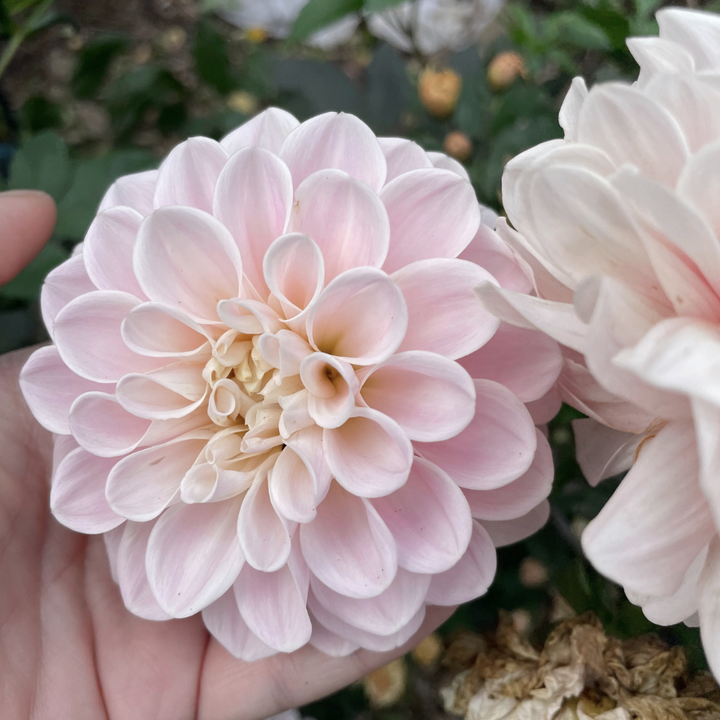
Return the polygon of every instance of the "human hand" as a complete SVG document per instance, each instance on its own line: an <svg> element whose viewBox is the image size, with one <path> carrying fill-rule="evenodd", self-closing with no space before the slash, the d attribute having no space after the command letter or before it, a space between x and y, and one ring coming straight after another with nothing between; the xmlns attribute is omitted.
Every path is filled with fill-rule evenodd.
<svg viewBox="0 0 720 720"><path fill-rule="evenodd" d="M289 655L279 654L253 664L235 659L206 632L200 616L163 622L144 621L128 612L112 579L102 538L79 535L60 525L49 512L49 482L52 460L52 436L35 422L20 393L18 377L29 350L0 356L0 704L3 720L252 720L312 701L346 685L409 649L450 615L452 608L429 608L423 626L407 646L388 653L360 651L341 659L325 656L309 646ZM30 261L51 234L56 215L51 199L42 193L0 193L0 284L8 281Z"/></svg>

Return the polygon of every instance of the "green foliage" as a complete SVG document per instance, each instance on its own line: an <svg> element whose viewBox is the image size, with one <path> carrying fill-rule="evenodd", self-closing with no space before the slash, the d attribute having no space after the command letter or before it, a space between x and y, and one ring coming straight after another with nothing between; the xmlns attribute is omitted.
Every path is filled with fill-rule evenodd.
<svg viewBox="0 0 720 720"><path fill-rule="evenodd" d="M9 189L35 189L44 191L51 195L56 202L60 201L67 191L71 180L72 172L66 145L58 135L51 131L46 131L32 138L19 149L12 163L9 184Z"/></svg>
<svg viewBox="0 0 720 720"><path fill-rule="evenodd" d="M237 81L232 72L228 51L228 43L224 35L215 28L209 17L203 17L197 25L193 52L197 71L202 80L222 94L226 95L237 87Z"/></svg>
<svg viewBox="0 0 720 720"><path fill-rule="evenodd" d="M98 36L86 45L78 55L76 67L71 83L71 88L75 96L79 98L91 98L97 94L106 78L109 69L114 59L128 49L129 41L125 36L107 34Z"/></svg>
<svg viewBox="0 0 720 720"><path fill-rule="evenodd" d="M363 0L310 0L303 8L299 14L293 26L292 37L299 41L305 40L314 32L323 28L329 24L346 16L351 13L360 11L363 6Z"/></svg>

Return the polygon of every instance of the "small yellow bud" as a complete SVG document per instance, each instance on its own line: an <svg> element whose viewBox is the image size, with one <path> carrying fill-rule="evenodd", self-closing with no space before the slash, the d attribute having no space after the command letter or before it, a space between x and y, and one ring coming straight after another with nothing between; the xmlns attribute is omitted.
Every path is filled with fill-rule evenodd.
<svg viewBox="0 0 720 720"><path fill-rule="evenodd" d="M443 649L443 641L437 633L432 633L425 638L413 649L411 654L413 658L419 665L427 667L434 663L439 656Z"/></svg>
<svg viewBox="0 0 720 720"><path fill-rule="evenodd" d="M407 675L407 669L403 658L399 658L372 672L363 679L364 690L372 707L387 707L392 705L401 698L405 690Z"/></svg>
<svg viewBox="0 0 720 720"><path fill-rule="evenodd" d="M235 91L228 96L226 105L232 110L244 115L252 115L256 113L258 108L258 101L253 95L245 91Z"/></svg>
<svg viewBox="0 0 720 720"><path fill-rule="evenodd" d="M487 74L488 81L492 89L498 91L506 89L519 77L527 78L527 69L523 58L517 53L513 51L507 51L499 54L493 58L488 67Z"/></svg>
<svg viewBox="0 0 720 720"><path fill-rule="evenodd" d="M468 160L472 154L473 148L472 142L466 134L460 131L452 131L446 136L443 143L443 149L446 154L461 162Z"/></svg>
<svg viewBox="0 0 720 720"><path fill-rule="evenodd" d="M256 44L260 44L266 41L268 37L268 32L264 28L258 27L253 28L249 28L246 33L247 40L251 42Z"/></svg>
<svg viewBox="0 0 720 720"><path fill-rule="evenodd" d="M445 118L452 114L456 106L462 87L462 77L452 69L436 70L427 67L420 75L418 83L418 92L421 103L430 114L438 118Z"/></svg>

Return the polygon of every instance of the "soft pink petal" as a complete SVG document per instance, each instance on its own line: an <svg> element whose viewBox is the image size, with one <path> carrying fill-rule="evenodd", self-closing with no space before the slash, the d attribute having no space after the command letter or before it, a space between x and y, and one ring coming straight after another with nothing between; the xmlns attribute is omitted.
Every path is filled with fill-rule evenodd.
<svg viewBox="0 0 720 720"><path fill-rule="evenodd" d="M121 525L111 530L106 532L102 536L105 546L108 558L110 568L110 572L114 582L118 582L117 569L117 562L119 550L119 546L125 529L125 525Z"/></svg>
<svg viewBox="0 0 720 720"><path fill-rule="evenodd" d="M198 612L219 598L231 587L243 566L243 558L236 534L236 525L240 499L218 503L196 504L190 505L178 504L164 512L155 524L148 543L146 564L148 577L153 593L164 611L173 617L187 617Z"/></svg>
<svg viewBox="0 0 720 720"><path fill-rule="evenodd" d="M155 524L154 522L141 523L127 522L118 547L117 566L117 579L125 606L135 615L148 620L167 620L171 617L161 608L151 590L146 569L146 557L148 541Z"/></svg>
<svg viewBox="0 0 720 720"><path fill-rule="evenodd" d="M398 423L410 440L430 442L444 440L454 436L467 427L475 413L475 389L472 379L459 364L437 354L423 351L410 351L396 354L384 363L374 367L362 378L361 395L368 406L388 416Z"/></svg>
<svg viewBox="0 0 720 720"><path fill-rule="evenodd" d="M105 488L109 473L117 461L113 459L98 458L79 448L70 452L59 464L53 476L50 498L50 507L58 521L77 532L96 534L106 532L120 525L125 519L112 510L105 496Z"/></svg>
<svg viewBox="0 0 720 720"><path fill-rule="evenodd" d="M359 388L359 382L351 365L325 353L313 353L304 358L300 366L300 374L303 384L310 394L308 400L308 412L318 426L325 428L336 428L344 424L349 418L355 406L355 396Z"/></svg>
<svg viewBox="0 0 720 720"><path fill-rule="evenodd" d="M493 490L463 490L469 504L473 517L482 520L499 521L515 519L526 514L547 498L552 487L554 473L553 458L549 443L541 432L537 429L537 449L532 464L525 474L507 485Z"/></svg>
<svg viewBox="0 0 720 720"><path fill-rule="evenodd" d="M325 289L313 306L307 320L308 340L316 350L336 356L353 364L368 365L383 361L399 347L405 334L407 326L407 309L402 294L395 283L382 271L369 267L350 270L335 278Z"/></svg>
<svg viewBox="0 0 720 720"><path fill-rule="evenodd" d="M685 9L668 7L658 11L657 18L662 36L676 43L692 54L697 70L712 70L717 68L720 63L720 23L714 14Z"/></svg>
<svg viewBox="0 0 720 720"><path fill-rule="evenodd" d="M644 438L643 434L635 434L619 431L601 424L590 418L575 420L572 423L575 439L576 457L585 477L591 486L595 486L601 481L625 471L631 467L638 447Z"/></svg>
<svg viewBox="0 0 720 720"><path fill-rule="evenodd" d="M259 147L251 147L238 151L228 162L218 180L213 207L214 216L230 231L239 249L245 274L256 291L264 295L266 289L263 274L263 257L274 240L285 233L293 198L292 180L287 166L275 155Z"/></svg>
<svg viewBox="0 0 720 720"><path fill-rule="evenodd" d="M247 662L253 662L274 655L276 651L266 645L252 633L240 614L235 597L234 590L230 589L222 597L202 610L203 621L207 629L220 644L232 655Z"/></svg>
<svg viewBox="0 0 720 720"><path fill-rule="evenodd" d="M574 78L562 104L559 115L559 122L565 133L565 139L569 142L577 142L577 125L581 109L588 94L588 90L584 79L580 77Z"/></svg>
<svg viewBox="0 0 720 720"><path fill-rule="evenodd" d="M399 425L389 417L375 410L357 407L346 422L338 428L324 430L323 442L327 463L337 482L350 492L361 497L380 497L390 494L405 484L413 461L413 447L407 436Z"/></svg>
<svg viewBox="0 0 720 720"><path fill-rule="evenodd" d="M129 293L141 299L144 295L135 277L132 264L133 250L139 227L143 217L139 212L127 207L117 207L99 213L92 222L85 237L82 256L88 274L94 284L101 290L118 290Z"/></svg>
<svg viewBox="0 0 720 720"><path fill-rule="evenodd" d="M615 581L635 591L655 595L672 593L679 587L690 563L716 532L708 504L699 488L697 452L692 424L683 422L669 423L653 438L644 443L632 468L603 510L590 524L583 534L583 546L588 557L598 570Z"/></svg>
<svg viewBox="0 0 720 720"><path fill-rule="evenodd" d="M82 255L74 255L48 274L43 284L41 294L41 308L43 320L50 336L54 338L54 323L57 316L64 307L76 298L97 289L88 276Z"/></svg>
<svg viewBox="0 0 720 720"><path fill-rule="evenodd" d="M184 475L192 466L207 443L207 436L200 432L174 439L164 444L137 451L121 460L112 470L108 478L106 495L110 506L122 516L135 521L142 522L155 518L170 504L178 491Z"/></svg>
<svg viewBox="0 0 720 720"><path fill-rule="evenodd" d="M318 602L328 611L344 622L366 632L378 635L390 635L399 631L406 626L423 606L431 579L429 575L418 575L399 568L394 581L382 594L374 598L358 599L350 598L335 592L325 586L315 578L311 578L311 587Z"/></svg>
<svg viewBox="0 0 720 720"><path fill-rule="evenodd" d="M497 560L494 546L487 532L478 522L472 522L472 536L467 550L460 560L450 569L442 573L434 575L425 602L433 605L450 606L470 601L484 594L488 589L494 578L497 566Z"/></svg>
<svg viewBox="0 0 720 720"><path fill-rule="evenodd" d="M460 358L478 349L492 337L500 322L484 308L474 295L474 289L482 282L496 282L484 269L470 262L453 259L431 259L413 263L394 273L392 277L403 294L408 310L408 328L399 350L424 350L440 354L452 359Z"/></svg>
<svg viewBox="0 0 720 720"><path fill-rule="evenodd" d="M469 182L448 171L433 169L412 171L397 178L383 188L380 195L386 207L390 221L390 246L384 268L390 274L415 261L431 258L456 258L469 244L480 226L480 211L474 191Z"/></svg>
<svg viewBox="0 0 720 720"><path fill-rule="evenodd" d="M70 434L69 416L70 408L77 398L84 393L95 390L106 389L108 385L101 385L85 379L71 371L61 359L56 347L48 346L36 350L24 365L20 374L19 382L24 397L34 416L45 428L55 433Z"/></svg>
<svg viewBox="0 0 720 720"><path fill-rule="evenodd" d="M311 613L309 614L313 623L313 630L310 643L313 647L323 653L332 657L345 657L356 651L359 647L359 645L329 630L315 619Z"/></svg>
<svg viewBox="0 0 720 720"><path fill-rule="evenodd" d="M374 508L366 501L351 494L333 482L327 495L317 509L317 516L311 523L299 526L302 553L312 573L328 587L348 597L364 598L377 596L389 586L397 573L397 552L394 539Z"/></svg>
<svg viewBox="0 0 720 720"><path fill-rule="evenodd" d="M193 137L176 146L160 166L154 196L154 208L168 206L186 206L208 212L212 212L213 194L218 177L228 159L227 153L216 141L203 137Z"/></svg>
<svg viewBox="0 0 720 720"><path fill-rule="evenodd" d="M468 371L473 378L481 378L493 380L507 387L523 402L535 401L544 396L554 386L562 367L562 356L559 345L551 338L540 332L501 323L495 335L479 350L460 360L460 364Z"/></svg>
<svg viewBox="0 0 720 720"><path fill-rule="evenodd" d="M100 212L118 206L126 206L145 216L149 215L153 210L153 198L158 176L157 169L128 175L117 179L104 196L98 210Z"/></svg>
<svg viewBox="0 0 720 720"><path fill-rule="evenodd" d="M394 537L397 545L398 564L407 570L417 573L435 574L449 569L456 563L467 549L472 529L472 522L470 510L461 490L441 469L416 456L407 483L397 491L386 497L375 499L372 503Z"/></svg>
<svg viewBox="0 0 720 720"><path fill-rule="evenodd" d="M387 163L387 172L386 183L390 182L400 175L413 170L433 168L433 164L427 153L415 142L400 138L377 138Z"/></svg>
<svg viewBox="0 0 720 720"><path fill-rule="evenodd" d="M440 152L431 151L426 153L432 164L436 168L450 171L462 178L469 181L470 179L466 169L465 169L461 163L445 154Z"/></svg>
<svg viewBox="0 0 720 720"><path fill-rule="evenodd" d="M56 346L64 362L77 374L89 380L100 383L113 383L129 372L145 372L158 367L160 363L157 359L144 357L135 353L126 346L122 338L121 329L123 320L140 301L128 294L115 291L96 291L77 298L67 305L57 316L54 329Z"/></svg>
<svg viewBox="0 0 720 720"><path fill-rule="evenodd" d="M301 456L290 447L285 447L270 472L268 481L270 497L273 506L282 517L289 521L304 523L312 521L316 515L316 497L317 483L314 473L303 460Z"/></svg>
<svg viewBox="0 0 720 720"><path fill-rule="evenodd" d="M257 300L246 300L235 299L219 301L217 308L217 314L225 325L244 334L274 333L281 329L283 324L275 311L267 305Z"/></svg>
<svg viewBox="0 0 720 720"><path fill-rule="evenodd" d="M323 170L308 177L297 187L288 229L309 235L320 248L324 257L326 281L330 281L345 270L363 266L381 267L387 254L390 240L390 226L386 210L378 195L365 184L338 170Z"/></svg>
<svg viewBox="0 0 720 720"><path fill-rule="evenodd" d="M220 300L239 296L242 278L242 265L237 247L227 229L210 215L191 207L168 207L157 210L142 222L134 251L134 269L140 285L151 300L176 307L198 321L217 322L217 305Z"/></svg>
<svg viewBox="0 0 720 720"><path fill-rule="evenodd" d="M496 548L512 545L533 535L546 525L550 515L550 505L548 501L544 500L529 512L521 517L509 520L499 521L483 521L482 524Z"/></svg>
<svg viewBox="0 0 720 720"><path fill-rule="evenodd" d="M562 397L556 384L551 390L538 400L529 403L525 403L535 425L543 425L550 422L557 414L560 410L562 406Z"/></svg>
<svg viewBox="0 0 720 720"><path fill-rule="evenodd" d="M478 490L491 490L505 485L521 476L529 469L535 453L537 440L533 421L524 405L505 387L489 380L475 380L477 397L475 416L469 426L458 435L448 440L436 443L416 443L416 449L424 457L446 471L457 484L464 488Z"/></svg>
<svg viewBox="0 0 720 720"><path fill-rule="evenodd" d="M237 520L237 533L241 548L249 565L261 572L275 572L287 562L291 548L292 536L291 532L292 524L284 521L273 506L268 486L267 467L258 472L252 486L244 497Z"/></svg>
<svg viewBox="0 0 720 720"><path fill-rule="evenodd" d="M360 120L354 116L342 113L326 113L304 122L287 137L280 151L280 156L290 168L295 188L299 186L303 180L318 170L335 169L346 172L355 179L366 184L373 190L378 191L384 184L387 173L386 161L377 139L370 129Z"/></svg>
<svg viewBox="0 0 720 720"><path fill-rule="evenodd" d="M699 615L702 641L708 663L714 674L720 674L720 609L718 605L718 597L720 597L720 543L716 537L710 548L704 569L699 584L699 594L698 611Z"/></svg>
<svg viewBox="0 0 720 720"><path fill-rule="evenodd" d="M241 615L251 631L263 642L279 652L291 652L305 645L310 639L312 632L312 625L307 611L305 599L288 565L274 572L261 572L246 564L234 585L234 592Z"/></svg>
<svg viewBox="0 0 720 720"><path fill-rule="evenodd" d="M289 113L279 108L271 107L260 113L224 137L220 143L230 156L244 148L258 146L278 155L283 143L289 134L301 123Z"/></svg>

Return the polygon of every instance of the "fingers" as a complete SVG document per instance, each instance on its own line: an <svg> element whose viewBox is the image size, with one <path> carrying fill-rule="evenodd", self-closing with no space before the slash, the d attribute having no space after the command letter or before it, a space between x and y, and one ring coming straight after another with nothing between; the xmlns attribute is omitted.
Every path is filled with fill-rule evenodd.
<svg viewBox="0 0 720 720"><path fill-rule="evenodd" d="M0 285L9 281L17 275L37 254L50 237L56 220L55 204L50 196L40 191L24 190L16 190L0 193L0 258Z"/></svg>
<svg viewBox="0 0 720 720"><path fill-rule="evenodd" d="M233 658L213 639L207 652L200 688L198 720L260 720L286 709L306 704L340 689L407 652L451 616L456 608L428 607L425 619L420 629L406 645L393 651L382 653L360 650L345 658L336 658L325 655L308 645L296 652L288 655L280 654L255 663L247 663Z"/></svg>

